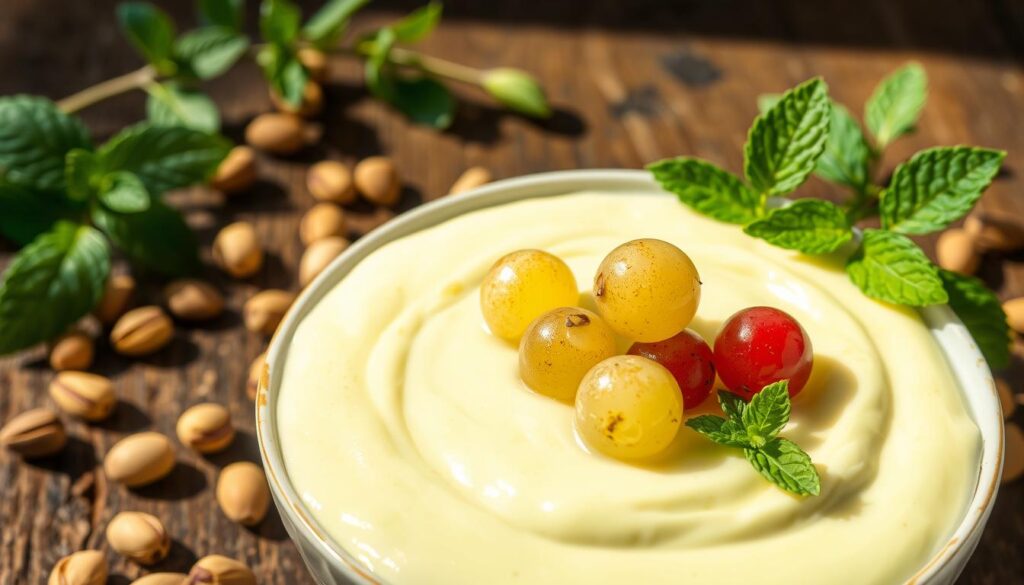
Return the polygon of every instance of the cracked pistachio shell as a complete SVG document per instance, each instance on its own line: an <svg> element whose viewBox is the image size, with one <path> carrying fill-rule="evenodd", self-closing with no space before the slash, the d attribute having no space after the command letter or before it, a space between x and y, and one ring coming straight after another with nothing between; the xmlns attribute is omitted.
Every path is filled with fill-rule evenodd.
<svg viewBox="0 0 1024 585"><path fill-rule="evenodd" d="M223 227L214 240L212 252L214 262L225 272L235 278L246 278L258 272L263 265L264 255L260 239L253 225L247 222L236 222Z"/></svg>
<svg viewBox="0 0 1024 585"><path fill-rule="evenodd" d="M99 551L87 550L74 553L59 560L50 573L48 585L105 585L108 575L108 566L104 555Z"/></svg>
<svg viewBox="0 0 1024 585"><path fill-rule="evenodd" d="M142 565L150 565L166 558L169 552L171 543L169 535L161 521L154 516L141 512L128 511L119 513L111 520L106 529L106 538L112 549L124 556Z"/></svg>
<svg viewBox="0 0 1024 585"><path fill-rule="evenodd" d="M294 294L283 290L273 289L267 289L259 292L252 296L245 304L243 308L243 318L246 328L250 331L268 336L272 336L295 298Z"/></svg>
<svg viewBox="0 0 1024 585"><path fill-rule="evenodd" d="M270 494L265 474L259 466L250 462L239 462L226 466L219 475L216 488L216 498L222 510L229 519L247 526L252 526L261 522L266 515L270 501Z"/></svg>
<svg viewBox="0 0 1024 585"><path fill-rule="evenodd" d="M110 333L110 341L115 350L120 354L134 357L148 355L161 349L169 343L173 337L174 331L173 323L166 313L158 306L144 306L125 313L116 323Z"/></svg>
<svg viewBox="0 0 1024 585"><path fill-rule="evenodd" d="M92 338L86 333L79 331L72 331L57 338L51 344L49 356L49 362L52 368L57 371L70 370L86 370L92 365L94 357L94 344Z"/></svg>
<svg viewBox="0 0 1024 585"><path fill-rule="evenodd" d="M207 320L215 318L223 312L224 304L224 298L218 289L211 284L202 280L186 278L173 281L165 287L164 294L169 311L175 316L181 319L193 321Z"/></svg>
<svg viewBox="0 0 1024 585"><path fill-rule="evenodd" d="M53 411L43 408L37 408L22 413L9 420L0 431L0 444L26 458L41 457L51 455L61 450L66 445L67 437L63 424Z"/></svg>
<svg viewBox="0 0 1024 585"><path fill-rule="evenodd" d="M222 450L229 446L235 436L235 432L228 409L217 403L202 403L193 406L184 411L179 418L176 427L176 433L182 444L200 453L214 453Z"/></svg>
<svg viewBox="0 0 1024 585"><path fill-rule="evenodd" d="M103 376L86 372L74 371L65 371L58 374L49 385L49 393L51 397L61 410L67 413L89 421L99 421L105 419L112 413L117 401L116 395L111 380Z"/></svg>
<svg viewBox="0 0 1024 585"><path fill-rule="evenodd" d="M210 555L198 560L188 574L186 584L191 585L256 585L256 577L249 568L241 562L219 555Z"/></svg>
<svg viewBox="0 0 1024 585"><path fill-rule="evenodd" d="M360 161L355 167L353 174L355 187L366 199L379 205L390 206L398 202L401 189L400 179L396 166L390 158L381 156L373 156Z"/></svg>

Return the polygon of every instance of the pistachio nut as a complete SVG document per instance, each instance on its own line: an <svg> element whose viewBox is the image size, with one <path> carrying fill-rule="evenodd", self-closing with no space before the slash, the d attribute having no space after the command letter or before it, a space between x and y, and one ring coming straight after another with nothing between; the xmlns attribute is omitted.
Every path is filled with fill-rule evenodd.
<svg viewBox="0 0 1024 585"><path fill-rule="evenodd" d="M309 245L300 260L299 275L299 281L302 286L306 286L338 256L349 246L349 241L342 237L328 237L316 241Z"/></svg>
<svg viewBox="0 0 1024 585"><path fill-rule="evenodd" d="M60 409L69 414L91 421L99 421L108 417L114 409L117 400L113 385L110 379L100 375L77 371L66 371L58 373L49 385L49 394Z"/></svg>
<svg viewBox="0 0 1024 585"><path fill-rule="evenodd" d="M167 557L171 543L170 537L161 521L154 516L141 512L128 511L119 513L112 518L106 529L106 538L112 549L124 556L142 565L150 565L160 561Z"/></svg>
<svg viewBox="0 0 1024 585"><path fill-rule="evenodd" d="M187 577L186 585L256 585L256 577L249 568L241 562L219 555L209 555L198 560L191 569Z"/></svg>
<svg viewBox="0 0 1024 585"><path fill-rule="evenodd" d="M135 280L129 275L112 275L107 280L104 294L93 313L101 323L108 325L116 321L127 309L136 287Z"/></svg>
<svg viewBox="0 0 1024 585"><path fill-rule="evenodd" d="M357 164L353 174L355 187L366 199L379 205L390 206L398 202L401 189L400 179L394 163L389 157L375 156L364 159Z"/></svg>
<svg viewBox="0 0 1024 585"><path fill-rule="evenodd" d="M23 412L9 420L0 431L0 444L26 458L41 457L54 454L62 449L68 440L63 424L55 413L48 409L38 408Z"/></svg>
<svg viewBox="0 0 1024 585"><path fill-rule="evenodd" d="M276 109L282 113L293 114L304 117L314 117L322 111L324 99L322 87L316 82L309 79L304 88L301 103L297 105L288 102L282 96L272 89L270 91L270 99Z"/></svg>
<svg viewBox="0 0 1024 585"><path fill-rule="evenodd" d="M1007 321L1010 327L1015 331L1019 333L1024 333L1024 297L1015 297L1007 300L1003 302L1002 307L1007 317Z"/></svg>
<svg viewBox="0 0 1024 585"><path fill-rule="evenodd" d="M179 279L171 282L163 289L168 309L175 316L181 319L195 321L213 319L222 313L224 306L224 299L218 289L209 283L198 279Z"/></svg>
<svg viewBox="0 0 1024 585"><path fill-rule="evenodd" d="M250 122L245 131L246 142L254 148L275 154L293 154L305 146L307 138L303 119L293 114L279 113L265 113L256 117Z"/></svg>
<svg viewBox="0 0 1024 585"><path fill-rule="evenodd" d="M327 67L328 63L326 54L322 51L311 47L305 47L297 50L297 55L298 59L306 69L311 79L317 82L324 82L327 76Z"/></svg>
<svg viewBox="0 0 1024 585"><path fill-rule="evenodd" d="M68 370L86 370L92 365L94 356L94 344L92 338L86 333L79 331L72 331L59 337L50 344L49 362L52 368L57 371Z"/></svg>
<svg viewBox="0 0 1024 585"><path fill-rule="evenodd" d="M212 252L214 262L224 271L235 278L245 278L253 275L263 266L264 254L259 237L253 225L247 222L236 222L223 227L214 240Z"/></svg>
<svg viewBox="0 0 1024 585"><path fill-rule="evenodd" d="M200 453L214 453L224 449L234 440L235 432L228 409L217 403L202 403L191 407L184 411L179 418L176 427L177 436L182 444Z"/></svg>
<svg viewBox="0 0 1024 585"><path fill-rule="evenodd" d="M112 447L104 459L104 471L108 478L130 487L140 487L154 482L168 475L175 465L175 453L170 441L162 434L154 432L143 432L127 436Z"/></svg>
<svg viewBox="0 0 1024 585"><path fill-rule="evenodd" d="M312 165L306 174L306 186L311 195L318 200L346 204L353 202L356 196L352 175L347 166L340 162L331 160L325 160Z"/></svg>
<svg viewBox="0 0 1024 585"><path fill-rule="evenodd" d="M451 187L449 193L453 195L477 188L492 181L492 173L487 169L480 166L475 166L464 171Z"/></svg>
<svg viewBox="0 0 1024 585"><path fill-rule="evenodd" d="M239 192L249 188L255 181L257 177L257 166L255 153L252 148L244 145L239 145L232 148L220 164L210 181L210 185L214 188L228 194Z"/></svg>
<svg viewBox="0 0 1024 585"><path fill-rule="evenodd" d="M243 317L246 328L250 331L269 336L273 334L294 300L295 295L287 291L275 289L267 289L259 292L252 296L245 304L243 308Z"/></svg>
<svg viewBox="0 0 1024 585"><path fill-rule="evenodd" d="M977 269L980 258L974 242L974 237L965 230L958 228L952 228L943 232L939 237L936 243L936 255L938 263L944 269L968 275L973 274Z"/></svg>
<svg viewBox="0 0 1024 585"><path fill-rule="evenodd" d="M229 465L222 470L217 480L216 497L221 509L228 518L243 525L252 526L262 521L266 514L270 503L270 494L265 474L259 466L250 462L238 462Z"/></svg>
<svg viewBox="0 0 1024 585"><path fill-rule="evenodd" d="M266 352L263 352L254 359L250 366L248 373L246 388L247 395L250 399L255 400L258 392L260 381L265 369L266 363Z"/></svg>
<svg viewBox="0 0 1024 585"><path fill-rule="evenodd" d="M319 203L308 210L301 219L299 230L300 238L305 246L310 246L313 242L330 237L344 237L346 230L345 212L340 207L332 203Z"/></svg>
<svg viewBox="0 0 1024 585"><path fill-rule="evenodd" d="M980 251L1000 251L1007 252L1016 250L1024 247L1024 222L1013 216L999 216L988 213L973 213L966 218L963 226L964 230L974 237L975 244Z"/></svg>
<svg viewBox="0 0 1024 585"><path fill-rule="evenodd" d="M105 585L108 575L108 568L105 556L100 551L86 550L74 553L59 560L50 573L48 585Z"/></svg>
<svg viewBox="0 0 1024 585"><path fill-rule="evenodd" d="M181 573L161 572L159 573L151 573L133 581L129 585L184 585L188 575Z"/></svg>
<svg viewBox="0 0 1024 585"><path fill-rule="evenodd" d="M167 345L173 337L174 329L172 321L159 306L145 306L127 312L119 319L112 329L110 335L111 344L118 353L128 356L141 356L150 354L157 351Z"/></svg>

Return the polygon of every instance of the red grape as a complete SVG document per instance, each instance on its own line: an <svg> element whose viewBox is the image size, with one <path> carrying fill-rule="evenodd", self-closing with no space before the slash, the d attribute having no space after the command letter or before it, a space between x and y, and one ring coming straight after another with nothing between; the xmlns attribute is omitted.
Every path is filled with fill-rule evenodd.
<svg viewBox="0 0 1024 585"><path fill-rule="evenodd" d="M738 312L728 319L717 336L714 346L714 361L720 378L726 387L748 400L766 385L785 379L789 380L789 396L794 396L802 390L810 375L813 364L813 351L811 341L802 327L790 314L772 307L751 307Z"/></svg>
<svg viewBox="0 0 1024 585"><path fill-rule="evenodd" d="M688 409L697 406L709 396L715 380L715 369L712 350L699 334L687 329L666 340L654 342L639 342L632 345L626 353L644 357L656 361L670 371L680 387L684 401L684 408Z"/></svg>

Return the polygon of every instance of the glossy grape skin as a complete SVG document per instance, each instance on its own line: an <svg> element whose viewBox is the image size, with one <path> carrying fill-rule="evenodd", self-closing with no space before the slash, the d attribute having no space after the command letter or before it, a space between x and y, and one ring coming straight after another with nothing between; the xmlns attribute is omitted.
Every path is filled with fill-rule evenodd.
<svg viewBox="0 0 1024 585"><path fill-rule="evenodd" d="M789 380L788 388L790 396L796 396L806 385L813 367L813 349L811 341L806 332L796 320L786 312L770 307L751 307L737 312L726 321L716 339L714 346L714 359L719 377L724 385L748 401L766 385L785 379Z"/></svg>
<svg viewBox="0 0 1024 585"><path fill-rule="evenodd" d="M618 353L613 332L597 314L581 308L564 307L549 311L532 322L521 338L519 352L519 369L522 380L534 391L561 400L571 402L575 396L581 380L594 365Z"/></svg>
<svg viewBox="0 0 1024 585"><path fill-rule="evenodd" d="M641 239L624 243L608 254L599 266L594 282L593 293L598 312L616 332L634 341L650 342L664 340L683 330L695 315L700 299L700 280L695 266L688 256L674 245L657 239Z"/></svg>
<svg viewBox="0 0 1024 585"><path fill-rule="evenodd" d="M621 354L602 361L589 371L581 382L575 401L575 425L577 432L589 448L618 459L627 460L643 459L658 454L671 444L680 429L684 404L679 387L671 373L664 367L644 357Z"/></svg>
<svg viewBox="0 0 1024 585"><path fill-rule="evenodd" d="M687 329L672 337L659 342L637 342L628 349L628 354L642 356L655 361L667 368L673 375L680 387L686 408L694 408L707 399L713 387L716 375L712 350L700 335L691 330Z"/></svg>
<svg viewBox="0 0 1024 585"><path fill-rule="evenodd" d="M498 260L485 277L481 285L480 304L485 321L493 334L508 340L517 341L529 324L539 316L548 311L559 307L576 305L579 298L579 291L573 274L563 260L549 253L540 250L528 249L510 253Z"/></svg>

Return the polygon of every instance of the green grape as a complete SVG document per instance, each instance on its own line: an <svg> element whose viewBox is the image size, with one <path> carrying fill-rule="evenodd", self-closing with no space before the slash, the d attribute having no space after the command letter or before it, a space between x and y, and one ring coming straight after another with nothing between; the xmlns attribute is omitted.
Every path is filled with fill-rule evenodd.
<svg viewBox="0 0 1024 585"><path fill-rule="evenodd" d="M532 321L542 314L555 308L578 304L579 292L574 276L569 268L560 258L540 250L528 249L510 253L498 260L485 277L481 285L480 302L484 319L493 334L508 340L517 340Z"/></svg>
<svg viewBox="0 0 1024 585"><path fill-rule="evenodd" d="M674 439L680 427L684 405L680 388L671 372L653 360L633 355L622 355L609 358L594 366L585 376L580 385L575 402L575 423L577 432L590 448L619 459L638 459L652 456L664 450Z"/></svg>
<svg viewBox="0 0 1024 585"><path fill-rule="evenodd" d="M686 328L695 314L700 300L700 280L695 266L688 256L674 245L657 239L639 239L622 244L606 256L599 267L595 278L593 292L599 313L617 333L636 341L653 342L668 339Z"/></svg>
<svg viewBox="0 0 1024 585"><path fill-rule="evenodd" d="M532 322L523 335L519 349L519 369L522 380L534 391L564 401L572 401L584 376L594 365L618 353L613 332L597 314L581 308L563 307L547 312Z"/></svg>

